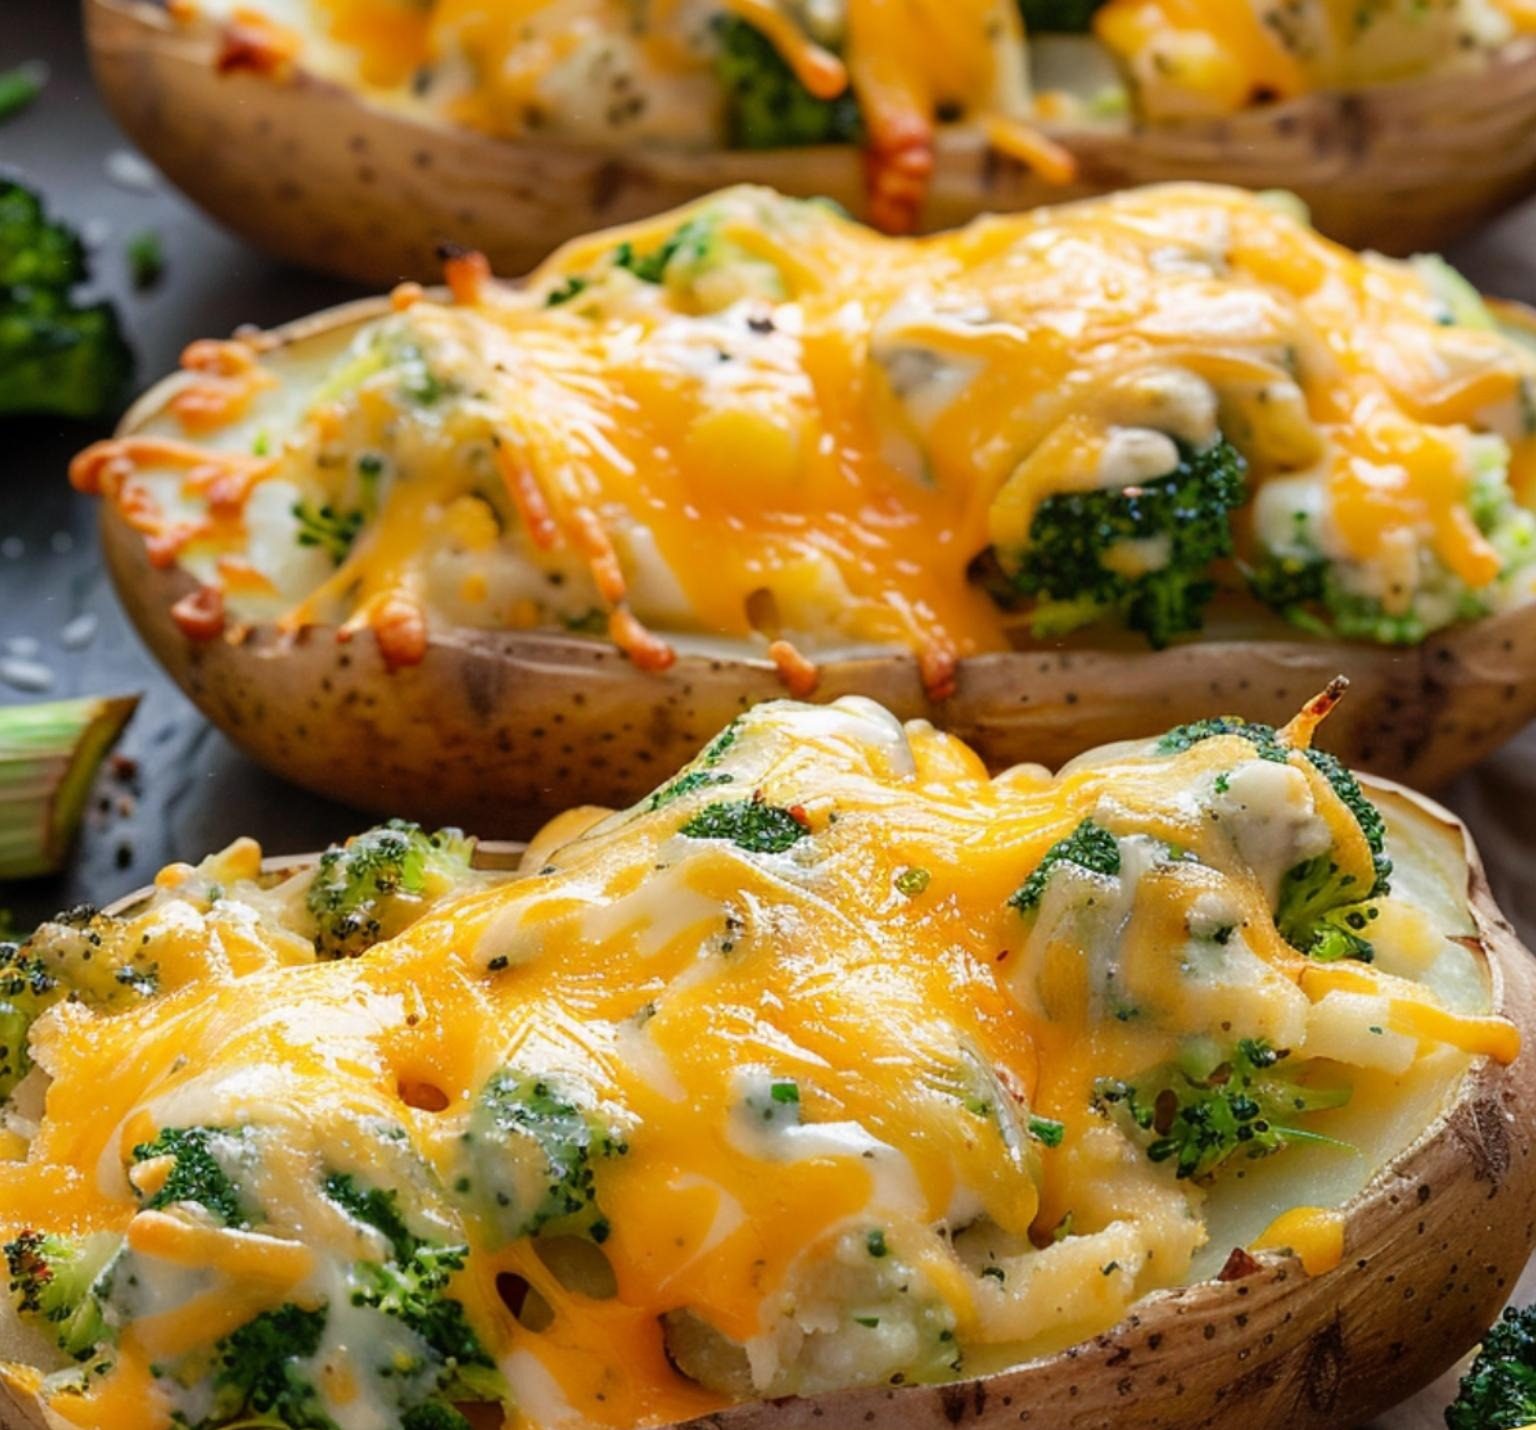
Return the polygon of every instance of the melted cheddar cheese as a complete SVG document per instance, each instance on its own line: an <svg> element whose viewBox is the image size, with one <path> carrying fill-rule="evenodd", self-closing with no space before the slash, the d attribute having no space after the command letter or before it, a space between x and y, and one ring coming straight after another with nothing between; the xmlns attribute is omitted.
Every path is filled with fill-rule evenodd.
<svg viewBox="0 0 1536 1430"><path fill-rule="evenodd" d="M1243 568L1310 569L1336 609L1339 634L1400 641L1526 599L1536 528L1510 495L1505 473L1536 465L1536 353L1502 330L1474 293L1446 266L1357 256L1320 238L1281 203L1219 188L1171 187L990 220L936 238L889 240L816 204L738 188L682 212L569 244L517 289L491 283L472 257L451 262L452 302L401 289L392 314L352 331L349 350L196 344L186 384L144 433L85 452L73 479L114 499L161 564L179 561L213 590L233 629L252 621L373 627L393 664L419 660L432 623L607 633L647 668L665 667L680 639L726 640L773 656L797 696L810 691L821 652L897 647L916 651L930 693L945 694L958 659L1029 640L1028 601L996 599L1029 557L1041 504L1056 496L1134 488L1223 443L1246 469L1247 501L1233 527ZM1104 553L1131 575L1171 559L1155 540ZM1240 571L1218 564L1219 612L1243 612ZM200 610L189 613L189 634L214 634Z"/></svg>
<svg viewBox="0 0 1536 1430"><path fill-rule="evenodd" d="M1321 1275L1348 1239L1341 1207L1437 1116L1476 1056L1515 1057L1515 1030L1489 1014L1487 977L1464 901L1466 871L1417 834L1409 805L1388 809L1395 890L1377 901L1375 963L1319 964L1285 941L1273 915L1291 869L1324 855L1366 889L1374 857L1334 778L1302 751L1232 733L1110 747L1051 774L1024 766L993 779L956 740L851 698L827 707L769 704L742 716L676 779L627 812L572 814L534 844L517 875L449 878L353 958L316 962L317 918L347 875L343 854L271 888L248 841L198 869L172 868L147 905L81 929L46 925L30 945L46 967L61 941L93 937L105 988L52 1004L31 1027L32 1072L4 1114L21 1146L0 1163L0 1231L19 1291L42 1234L115 1250L89 1287L101 1307L95 1351L56 1373L36 1351L0 1374L82 1430L220 1426L250 1409L230 1377L243 1327L263 1325L312 1425L391 1430L413 1409L448 1399L498 1407L508 1427L637 1427L685 1419L735 1399L982 1373L1106 1329L1150 1290L1215 1273L1235 1245L1288 1249ZM383 1294L408 1264L432 1266L433 1322ZM1180 1100L1209 1103L1250 1128L1212 1149L1210 1112L1183 1123ZM458 1359L434 1358L449 1325ZM1087 827L1093 852L1061 853Z"/></svg>
<svg viewBox="0 0 1536 1430"><path fill-rule="evenodd" d="M1095 19L1097 50L1068 63L1048 51L1038 64L1013 0L307 0L178 0L173 13L187 25L213 20L224 27L219 66L287 78L301 49L306 67L353 85L370 100L506 138L535 135L699 147L777 148L862 138L869 158L870 218L888 231L906 231L920 219L940 125L964 125L1053 183L1075 178L1075 158L1035 125L1069 116L1079 124L1124 112L1126 97L1112 80L1116 65L1141 116L1154 121L1224 113L1321 89L1355 88L1442 70L1472 70L1535 21L1528 0L1107 0Z"/></svg>

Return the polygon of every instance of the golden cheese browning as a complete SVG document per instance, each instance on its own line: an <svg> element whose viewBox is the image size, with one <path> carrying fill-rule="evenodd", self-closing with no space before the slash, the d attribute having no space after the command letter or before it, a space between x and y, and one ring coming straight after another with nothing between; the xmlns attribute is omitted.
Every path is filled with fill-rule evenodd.
<svg viewBox="0 0 1536 1430"><path fill-rule="evenodd" d="M28 1040L36 1067L11 1095L0 1179L0 1226L23 1319L82 1353L71 1369L3 1371L71 1425L109 1430L251 1423L263 1409L339 1430L456 1425L447 1404L498 1406L509 1427L665 1424L739 1398L977 1374L1106 1329L1150 1289L1213 1273L1235 1245L1290 1246L1315 1273L1340 1255L1337 1209L1436 1115L1474 1058L1516 1056L1514 1028L1488 1014L1487 970L1468 946L1464 879L1390 816L1387 841L1348 776L1262 728L1217 724L1088 755L1057 775L1024 766L995 779L955 740L849 699L828 707L762 705L729 728L672 782L627 812L572 814L535 842L517 876L470 875L460 840L391 825L273 888L257 878L253 846L165 873L154 900L114 921L48 926L7 965L57 975L84 937L98 979L37 1015ZM43 1319L85 1247L96 1259L61 1316ZM248 1374L250 1347L279 1383Z"/></svg>

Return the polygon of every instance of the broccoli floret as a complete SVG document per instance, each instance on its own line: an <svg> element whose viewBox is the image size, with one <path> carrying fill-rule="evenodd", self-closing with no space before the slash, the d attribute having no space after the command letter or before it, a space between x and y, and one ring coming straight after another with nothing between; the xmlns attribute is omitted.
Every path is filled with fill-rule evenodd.
<svg viewBox="0 0 1536 1430"><path fill-rule="evenodd" d="M471 1430L470 1422L454 1408L441 1402L434 1402L412 1408L406 1412L401 1422L402 1430Z"/></svg>
<svg viewBox="0 0 1536 1430"><path fill-rule="evenodd" d="M546 1079L502 1069L488 1081L474 1109L465 1136L468 1172L456 1182L507 1241L538 1234L552 1223L591 1226L599 1221L592 1159L625 1154L627 1146L568 1095Z"/></svg>
<svg viewBox="0 0 1536 1430"><path fill-rule="evenodd" d="M24 943L0 942L0 1103L6 1099L31 1067L28 1040L33 1022L50 1007L68 997L98 1008L118 1007L153 995L159 986L156 965L146 959L151 951L139 938L129 938L123 923L83 905L41 925Z"/></svg>
<svg viewBox="0 0 1536 1430"><path fill-rule="evenodd" d="M1068 863L1090 872L1108 876L1117 876L1121 868L1120 849L1115 836L1091 819L1084 819L1070 835L1051 846L1040 863L1007 902L1021 913L1031 913L1037 908L1046 891L1051 875L1062 863Z"/></svg>
<svg viewBox="0 0 1536 1430"><path fill-rule="evenodd" d="M390 1244L392 1256L388 1262L360 1261L353 1266L351 1303L372 1308L401 1322L425 1343L432 1357L391 1370L400 1380L399 1393L425 1414L447 1410L447 1400L499 1400L506 1391L493 1361L470 1326L461 1303L443 1294L453 1274L463 1268L469 1249L463 1245L435 1245L411 1232L402 1215L394 1189L362 1188L350 1174L334 1174L325 1180L325 1194L358 1220L378 1230Z"/></svg>
<svg viewBox="0 0 1536 1430"><path fill-rule="evenodd" d="M0 1103L7 1098L32 1066L27 1044L31 1027L38 1016L64 994L40 960L29 955L21 945L0 942Z"/></svg>
<svg viewBox="0 0 1536 1430"><path fill-rule="evenodd" d="M103 1313L110 1267L121 1246L121 1238L106 1232L77 1239L25 1230L4 1247L9 1277L9 1288L21 1315L43 1325L64 1353L79 1361L89 1358L95 1348L113 1337Z"/></svg>
<svg viewBox="0 0 1536 1430"><path fill-rule="evenodd" d="M728 840L748 852L777 854L785 852L810 833L804 814L753 799L719 802L707 806L683 825L679 833L689 838Z"/></svg>
<svg viewBox="0 0 1536 1430"><path fill-rule="evenodd" d="M352 839L345 846L332 846L321 857L305 901L316 922L315 948L325 958L353 957L401 931L421 913L430 898L457 883L468 873L474 845L458 829L444 829L430 835L409 821L392 820Z"/></svg>
<svg viewBox="0 0 1536 1430"><path fill-rule="evenodd" d="M1230 735L1239 736L1251 744L1260 758L1279 763L1289 763L1290 748L1281 743L1273 727L1234 716L1209 718L1172 728L1158 739L1156 749L1161 754L1178 754L1207 739Z"/></svg>
<svg viewBox="0 0 1536 1430"><path fill-rule="evenodd" d="M281 1426L288 1430L336 1430L311 1377L310 1363L320 1348L329 1316L326 1306L308 1309L289 1303L255 1318L216 1344L212 1412L197 1424L196 1430L210 1430L237 1421L243 1424Z"/></svg>
<svg viewBox="0 0 1536 1430"><path fill-rule="evenodd" d="M1082 33L1090 29L1095 14L1106 0L1019 0L1021 14L1028 30L1032 32L1051 32Z"/></svg>
<svg viewBox="0 0 1536 1430"><path fill-rule="evenodd" d="M862 142L863 126L857 101L851 90L831 100L818 99L807 90L771 42L751 24L734 16L720 16L716 21L718 42L716 72L725 95L728 140L731 147L755 150L823 144L856 144Z"/></svg>
<svg viewBox="0 0 1536 1430"><path fill-rule="evenodd" d="M1499 559L1499 577L1488 586L1471 588L1426 550L1421 551L1414 586L1403 603L1389 611L1380 599L1359 587L1364 577L1345 563L1332 562L1318 549L1305 513L1297 513L1295 535L1283 550L1262 550L1244 569L1253 596L1302 629L1320 636L1390 645L1417 645L1435 631L1453 623L1481 618L1494 609L1513 578L1536 562L1536 516L1516 502L1508 482L1509 450L1499 438L1474 437L1467 446L1472 475L1466 494L1466 510Z"/></svg>
<svg viewBox="0 0 1536 1430"><path fill-rule="evenodd" d="M1509 1308L1489 1331L1475 1360L1462 1380L1458 1397L1444 1414L1448 1430L1517 1430L1536 1422L1536 1306L1522 1309Z"/></svg>
<svg viewBox="0 0 1536 1430"><path fill-rule="evenodd" d="M378 1230L390 1244L397 1260L407 1261L423 1243L409 1229L398 1208L398 1193L392 1189L362 1188L352 1174L338 1174L329 1175L324 1185L325 1194L357 1220Z"/></svg>
<svg viewBox="0 0 1536 1430"><path fill-rule="evenodd" d="M43 414L85 418L107 415L119 404L131 379L133 362L110 304L80 307L71 302L70 291L88 277L84 249L77 236L63 225L47 221L39 198L18 184L0 181L0 414Z"/></svg>
<svg viewBox="0 0 1536 1430"><path fill-rule="evenodd" d="M236 1152L243 1137L241 1131L202 1127L164 1129L154 1141L137 1145L132 1151L135 1163L163 1157L175 1159L161 1188L145 1201L145 1209L159 1209L188 1202L202 1207L226 1226L247 1227L251 1222L239 1190L214 1152L220 1143L227 1152Z"/></svg>
<svg viewBox="0 0 1536 1430"><path fill-rule="evenodd" d="M1120 1109L1136 1132L1153 1135L1145 1144L1146 1156L1155 1163L1172 1162L1179 1179L1207 1177L1239 1151L1252 1158L1267 1156L1297 1141L1333 1142L1329 1139L1295 1125L1295 1119L1310 1112L1340 1106L1349 1100L1349 1089L1325 1090L1307 1088L1274 1070L1289 1055L1261 1040L1241 1040L1231 1055L1210 1066L1202 1066L1198 1054L1182 1064L1170 1064L1150 1070L1131 1083L1101 1078L1095 1086L1095 1101L1100 1107Z"/></svg>
<svg viewBox="0 0 1536 1430"><path fill-rule="evenodd" d="M1386 828L1379 811L1366 796L1354 775L1333 755L1318 749L1295 750L1282 742L1273 727L1235 717L1218 717L1174 728L1157 740L1158 753L1177 754L1208 738L1234 734L1248 742L1259 758L1287 764L1295 754L1307 760L1324 778L1353 815L1371 852L1373 876L1368 886L1325 853L1295 866L1283 878L1276 913L1276 924L1287 941L1303 952L1322 961L1352 958L1369 962L1374 955L1370 943L1361 934L1378 915L1369 902L1390 892L1391 861L1385 850Z"/></svg>
<svg viewBox="0 0 1536 1430"><path fill-rule="evenodd" d="M1113 618L1145 636L1154 649L1166 646L1176 635L1201 628L1204 608L1213 596L1212 563L1233 553L1230 512L1244 501L1246 461L1227 441L1219 440L1201 452L1181 445L1179 467L1162 478L1131 487L1055 493L1041 502L1032 519L1026 548L1012 556L1014 586L1022 593L1038 599L1031 618L1037 634L1059 634L1081 625Z"/></svg>

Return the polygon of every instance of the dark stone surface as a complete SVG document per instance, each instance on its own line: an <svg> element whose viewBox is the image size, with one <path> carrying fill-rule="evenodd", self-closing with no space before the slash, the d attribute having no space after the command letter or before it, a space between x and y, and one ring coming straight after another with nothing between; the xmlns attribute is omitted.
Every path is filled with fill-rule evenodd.
<svg viewBox="0 0 1536 1430"><path fill-rule="evenodd" d="M93 812L72 867L60 878L0 888L0 902L23 923L72 902L108 900L147 881L160 866L176 858L196 858L244 832L258 837L271 853L310 849L368 822L364 817L294 789L250 764L205 724L150 660L120 613L96 554L94 502L71 493L64 476L70 456L106 430L66 423L0 422L0 645L16 636L36 639L55 684L46 694L0 687L0 702L80 694L143 691L145 699L121 749L141 767L130 814L120 808L127 787L105 780L100 792L111 808ZM110 157L128 148L95 96L85 65L73 0L4 0L0 68L42 57L52 68L52 79L38 105L0 128L0 166L43 190L55 210L98 238L96 286L117 299L138 351L140 380L146 384L171 369L184 345L195 337L226 334L242 323L275 324L356 294L348 286L274 264L214 227L167 186L127 187L112 177ZM1536 301L1536 208L1494 227L1453 256L1486 290ZM1506 755L1494 780L1464 782L1455 802L1473 810L1481 830L1513 829L1528 807L1496 797L1512 781L1530 786L1536 764ZM168 264L160 285L145 295L130 290L124 241L148 227L161 235ZM60 629L84 611L100 622L92 642L73 652L59 644ZM1515 869L1501 879L1514 903L1529 880ZM1529 830L1521 829L1514 848L1529 848Z"/></svg>

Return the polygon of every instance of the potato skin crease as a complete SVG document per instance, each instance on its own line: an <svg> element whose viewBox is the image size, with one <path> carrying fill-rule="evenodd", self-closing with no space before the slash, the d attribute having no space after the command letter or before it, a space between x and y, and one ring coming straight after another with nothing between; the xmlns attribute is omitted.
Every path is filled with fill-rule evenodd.
<svg viewBox="0 0 1536 1430"><path fill-rule="evenodd" d="M215 218L276 256L374 285L437 276L436 248L446 237L485 252L498 272L522 273L568 237L655 214L739 181L767 183L792 195L833 197L855 213L865 212L865 155L851 146L745 151L505 140L394 114L300 68L281 75L217 73L219 39L212 29L182 28L153 0L85 0L86 32L99 85L120 124L168 176ZM952 227L982 212L1024 209L1156 181L1193 179L1295 191L1311 208L1317 227L1340 242L1396 254L1436 250L1536 188L1536 38L1509 43L1482 72L1410 80L1358 92L1322 93L1217 119L1109 128L1052 128L1049 136L1076 159L1076 181L1056 184L992 150L978 129L941 129L932 184L917 220L923 230Z"/></svg>
<svg viewBox="0 0 1536 1430"><path fill-rule="evenodd" d="M1508 1067L1481 1058L1467 1075L1454 1102L1345 1206L1344 1256L1336 1269L1314 1278L1288 1253L1262 1252L1240 1262L1237 1279L1216 1279L1149 1295L1121 1325L1067 1350L991 1376L934 1386L875 1388L739 1405L688 1423L685 1430L811 1430L867 1424L878 1430L941 1430L958 1424L1000 1430L1028 1411L1030 1424L1139 1430L1246 1430L1260 1426L1304 1430L1346 1430L1398 1403L1454 1364L1494 1319L1536 1242L1536 1130L1528 1111L1536 1097L1536 964L1493 902L1479 856L1464 826L1440 806L1400 786L1366 776L1361 785L1392 823L1408 818L1448 830L1465 851L1469 907L1490 975L1492 1010L1517 1024L1526 1048ZM34 1400L0 1385L0 1424L11 1430L51 1430ZM516 857L510 846L480 845L476 863L503 868ZM289 874L316 856L267 860L270 873ZM131 908L148 890L108 906L109 914Z"/></svg>

